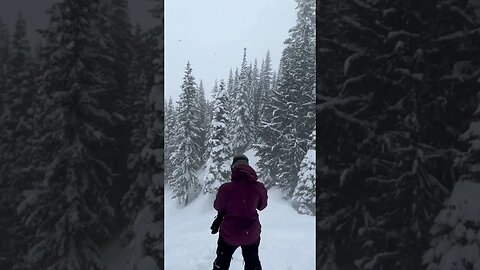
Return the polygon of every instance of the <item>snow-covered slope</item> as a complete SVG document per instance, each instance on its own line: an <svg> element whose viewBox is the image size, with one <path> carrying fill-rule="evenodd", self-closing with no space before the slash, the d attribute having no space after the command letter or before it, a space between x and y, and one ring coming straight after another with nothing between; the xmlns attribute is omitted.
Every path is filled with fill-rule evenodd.
<svg viewBox="0 0 480 270"><path fill-rule="evenodd" d="M262 226L261 242L259 249L259 253L263 269L288 270L315 270L315 217L300 215L292 209L290 205L282 199L281 193L276 190L269 190L269 206L259 213ZM165 270L208 270L212 268L212 263L215 258L216 242L219 234L212 235L209 228L216 213L213 208L213 196L200 196L185 208L178 207L174 200L167 200L165 207ZM230 270L243 270L243 261L240 248L234 254ZM166 199L172 196L171 191L166 190Z"/></svg>
<svg viewBox="0 0 480 270"><path fill-rule="evenodd" d="M283 200L279 190L269 190L269 204L267 208L259 213L262 226L261 242L259 249L259 253L263 269L288 270L315 270L315 217L298 214L290 205L288 201ZM209 228L216 213L213 207L213 195L199 196L185 208L180 207L172 197L171 191L166 187L165 198L165 270L210 270L215 258L216 242L219 234L212 235ZM243 270L243 260L240 247L234 254L230 270ZM248 157L253 168L257 169L255 165L257 160L252 150L245 153Z"/></svg>

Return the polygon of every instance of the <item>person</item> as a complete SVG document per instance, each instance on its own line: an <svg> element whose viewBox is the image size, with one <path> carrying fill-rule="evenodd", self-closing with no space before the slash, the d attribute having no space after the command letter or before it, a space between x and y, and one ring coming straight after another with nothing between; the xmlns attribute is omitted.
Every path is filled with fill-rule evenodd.
<svg viewBox="0 0 480 270"><path fill-rule="evenodd" d="M244 261L244 270L262 270L258 252L260 241L261 226L257 210L262 210L266 208L268 196L266 188L258 179L256 172L248 163L248 158L242 154L240 155L235 155L231 167L231 181L223 184L219 187L214 203L214 207L218 212L217 217L213 223L211 229L214 234L220 226L216 254L217 256L213 264L213 270L228 270L234 252L240 245Z"/></svg>

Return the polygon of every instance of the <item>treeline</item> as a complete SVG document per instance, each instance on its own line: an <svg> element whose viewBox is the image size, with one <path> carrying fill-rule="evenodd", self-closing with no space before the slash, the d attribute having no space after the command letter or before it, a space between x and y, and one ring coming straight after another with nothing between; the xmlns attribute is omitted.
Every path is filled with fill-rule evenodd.
<svg viewBox="0 0 480 270"><path fill-rule="evenodd" d="M180 204L186 204L200 193L215 193L220 185L229 180L230 170L229 163L234 153L242 153L249 149L255 149L258 156L259 178L268 188L278 187L283 191L286 198L293 198L294 206L299 212L314 215L315 211L315 114L314 110L315 94L315 2L311 0L297 0L297 24L290 30L289 38L284 42L286 46L282 54L278 72L273 71L271 60L268 52L259 65L257 60L247 63L247 53L245 48L241 67L229 71L229 77L216 82L212 91L214 100L207 103L202 80L198 84L193 76L190 62L186 67L180 98L175 107L171 99L165 107L166 169L166 178ZM204 164L206 175L199 180L197 174Z"/></svg>
<svg viewBox="0 0 480 270"><path fill-rule="evenodd" d="M38 60L32 56L31 46L26 37L26 21L19 15L13 34L9 35L6 26L0 22L0 131L0 238L0 269L105 269L98 248L121 233L131 247L131 270L142 264L156 265L157 269L163 268L163 88L163 50L159 47L163 36L163 3L157 0L152 13L159 25L147 31L132 26L128 13L127 0L102 1L98 0L82 1L64 0L53 4L47 11L50 20L47 28L38 31L42 37Z"/></svg>
<svg viewBox="0 0 480 270"><path fill-rule="evenodd" d="M319 4L317 21L318 37L317 61L319 74L317 104L318 138L317 147L319 199L317 237L318 262L322 269L472 269L478 265L478 241L466 235L477 232L480 224L460 222L458 227L447 224L432 226L446 199L457 181L478 182L478 144L480 136L479 122L480 32L479 8L470 1L324 1ZM471 255L455 260L464 251ZM431 246L430 256L422 257ZM455 237L446 236L458 229ZM454 256L454 249L463 251Z"/></svg>

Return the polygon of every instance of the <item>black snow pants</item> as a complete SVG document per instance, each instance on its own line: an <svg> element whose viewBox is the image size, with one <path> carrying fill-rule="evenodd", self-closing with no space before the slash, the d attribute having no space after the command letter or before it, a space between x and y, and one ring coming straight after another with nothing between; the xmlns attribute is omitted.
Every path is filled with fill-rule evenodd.
<svg viewBox="0 0 480 270"><path fill-rule="evenodd" d="M218 241L217 252L216 250L217 257L213 264L213 270L228 270L232 259L232 255L239 246L232 246L228 244L219 237ZM258 254L258 248L260 243L260 239L252 245L241 246L243 258L244 258L244 270L262 270Z"/></svg>

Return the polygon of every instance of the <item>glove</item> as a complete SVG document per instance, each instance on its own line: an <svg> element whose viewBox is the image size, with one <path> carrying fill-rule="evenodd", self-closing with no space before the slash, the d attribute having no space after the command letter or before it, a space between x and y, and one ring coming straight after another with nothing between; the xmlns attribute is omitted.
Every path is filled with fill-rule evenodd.
<svg viewBox="0 0 480 270"><path fill-rule="evenodd" d="M223 220L224 215L220 213L218 213L213 222L210 228L211 230L211 234L216 234L219 230L221 223Z"/></svg>

